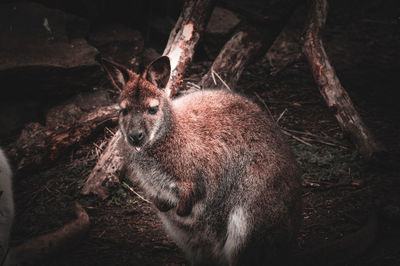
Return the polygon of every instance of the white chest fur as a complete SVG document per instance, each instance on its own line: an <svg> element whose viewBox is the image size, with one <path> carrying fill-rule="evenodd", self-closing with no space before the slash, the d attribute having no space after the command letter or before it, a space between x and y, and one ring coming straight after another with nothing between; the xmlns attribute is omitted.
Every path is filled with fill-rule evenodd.
<svg viewBox="0 0 400 266"><path fill-rule="evenodd" d="M176 184L174 180L171 176L160 169L154 164L148 164L144 165L140 163L130 165L130 171L134 179L139 182L146 195L152 198L157 198L168 202L174 205L176 205L178 201L178 193L179 191Z"/></svg>

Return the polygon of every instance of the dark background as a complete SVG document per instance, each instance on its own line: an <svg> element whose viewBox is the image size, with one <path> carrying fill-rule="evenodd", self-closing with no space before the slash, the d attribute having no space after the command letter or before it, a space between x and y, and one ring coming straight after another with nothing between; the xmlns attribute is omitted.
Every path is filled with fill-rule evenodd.
<svg viewBox="0 0 400 266"><path fill-rule="evenodd" d="M379 222L377 239L366 253L354 260L330 262L335 265L400 265L400 200L399 190L400 156L400 105L398 99L400 64L400 3L395 0L379 1L338 0L331 1L324 36L325 47L338 76L364 121L379 141L386 147L386 151L372 159L361 158L342 132L319 93L305 59L301 57L277 73L264 54L247 66L236 89L257 101L256 92L269 107L275 119L287 109L280 122L283 127L335 139L344 145L346 149L311 141L312 147L302 144L292 138L288 138L304 175L304 225L299 237L299 249L311 249L354 233L366 224L371 209L377 206ZM56 107L71 104L78 106L77 117L94 108L115 102L117 97L94 58L98 51L138 71L157 53L161 54L166 44L170 30L178 17L183 1L98 1L90 0L34 1L45 7L63 11L53 16L59 19L63 34L31 31L27 21L11 22L13 9L2 9L0 29L2 30L0 60L0 144L8 150L12 148L22 129L31 121L44 125L74 118L73 113L67 113L65 117L52 115ZM87 237L57 257L45 260L42 265L178 265L186 263L182 254L163 232L161 225L149 205L122 187L116 187L111 196L103 202L94 196L83 196L79 194L81 188L116 126L111 124L108 129L98 133L91 139L67 152L50 169L21 174L16 171L14 185L17 214L12 234L11 245L17 245L30 238L55 230L73 218L72 207L76 199L86 207L92 222L92 227ZM223 44L235 32L234 28L221 34L205 33L185 81L197 82L208 69ZM90 46L84 56L66 58L61 51L51 64L43 63L41 55L31 51L49 51L54 48L37 48L34 39L42 34L45 41L69 44L77 39L85 40ZM246 14L253 12L260 14L271 12L265 9L264 1L229 1L241 23L255 23ZM288 24L293 32L302 31L307 7L300 7ZM20 26L21 30L10 37L15 43L7 42L6 36L11 24ZM2 1L1 5L25 4L33 1ZM14 64L35 58L35 64ZM50 28L55 29L53 20L48 17ZM216 6L227 7L226 2L220 1ZM77 16L66 18L66 13Z"/></svg>

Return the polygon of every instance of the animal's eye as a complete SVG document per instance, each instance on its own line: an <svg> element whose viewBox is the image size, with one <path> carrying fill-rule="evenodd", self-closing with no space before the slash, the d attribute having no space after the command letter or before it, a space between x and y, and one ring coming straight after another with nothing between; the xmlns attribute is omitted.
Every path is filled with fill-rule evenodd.
<svg viewBox="0 0 400 266"><path fill-rule="evenodd" d="M119 111L119 113L123 115L124 116L126 116L128 114L128 110L125 108L121 108Z"/></svg>
<svg viewBox="0 0 400 266"><path fill-rule="evenodd" d="M155 107L149 107L148 110L147 110L149 114L153 115L157 113L159 108L158 106L153 106Z"/></svg>

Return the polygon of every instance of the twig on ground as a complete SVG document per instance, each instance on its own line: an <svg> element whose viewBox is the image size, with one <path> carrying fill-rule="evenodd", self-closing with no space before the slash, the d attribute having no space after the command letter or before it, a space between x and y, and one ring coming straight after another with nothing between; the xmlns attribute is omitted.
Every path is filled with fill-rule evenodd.
<svg viewBox="0 0 400 266"><path fill-rule="evenodd" d="M105 130L111 134L111 136L114 136L115 134L115 132L114 132L107 127L105 127Z"/></svg>
<svg viewBox="0 0 400 266"><path fill-rule="evenodd" d="M284 130L289 132L308 136L313 138L308 138L305 140L317 142L331 146L339 147L344 149L348 149L349 147L333 138L328 136L320 136L309 132L305 132L291 129L284 128Z"/></svg>
<svg viewBox="0 0 400 266"><path fill-rule="evenodd" d="M278 121L275 121L276 125L280 128L282 133L293 138L294 139L306 145L311 147L312 145L306 141L290 133L284 129L279 126ZM269 113L272 119L274 119L272 113L267 105L263 99L259 96L257 92L254 92L255 96L257 97L259 101L261 101L266 109ZM282 113L278 119L280 119L283 114L284 113Z"/></svg>
<svg viewBox="0 0 400 266"><path fill-rule="evenodd" d="M283 116L288 110L286 107L284 110L279 116L276 122L278 124L281 119Z"/></svg>
<svg viewBox="0 0 400 266"><path fill-rule="evenodd" d="M95 143L92 144L101 152L103 151L103 148L98 145Z"/></svg>
<svg viewBox="0 0 400 266"><path fill-rule="evenodd" d="M254 92L255 95L259 101L263 104L265 108L268 112L270 115L273 120L274 118L273 116L272 113L269 108L265 102L260 96L257 92Z"/></svg>
<svg viewBox="0 0 400 266"><path fill-rule="evenodd" d="M327 190L337 188L360 188L361 184L353 182L349 182L345 183L341 182L337 183L333 183L324 181L320 181L312 180L313 181L307 180L303 180L303 186L305 187L318 188L318 190Z"/></svg>
<svg viewBox="0 0 400 266"><path fill-rule="evenodd" d="M282 128L280 128L282 133L293 138L294 139L310 147L314 146L313 145L302 139L296 136L291 133L288 132Z"/></svg>
<svg viewBox="0 0 400 266"><path fill-rule="evenodd" d="M217 77L223 84L227 89L231 91L231 89L228 84L224 81L218 73L212 69L211 68L211 72L213 79L214 83L217 84L215 80L214 74L216 77L217 75Z"/></svg>
<svg viewBox="0 0 400 266"><path fill-rule="evenodd" d="M187 82L186 84L190 85L190 86L195 88L196 89L200 90L201 88L202 87L192 82Z"/></svg>
<svg viewBox="0 0 400 266"><path fill-rule="evenodd" d="M213 69L211 67L211 76L214 84L217 85L217 84L214 73L215 73Z"/></svg>
<svg viewBox="0 0 400 266"><path fill-rule="evenodd" d="M122 185L133 193L137 196L142 200L148 203L152 204L152 202L146 199L138 193L131 187L125 182L123 182Z"/></svg>

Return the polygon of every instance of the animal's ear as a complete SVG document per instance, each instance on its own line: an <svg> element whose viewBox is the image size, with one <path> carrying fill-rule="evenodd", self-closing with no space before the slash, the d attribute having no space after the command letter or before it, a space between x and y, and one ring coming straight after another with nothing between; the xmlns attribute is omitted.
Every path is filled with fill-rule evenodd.
<svg viewBox="0 0 400 266"><path fill-rule="evenodd" d="M146 79L155 85L159 88L165 88L169 80L170 76L171 69L170 62L169 58L166 56L162 56L152 62L147 66L144 74Z"/></svg>
<svg viewBox="0 0 400 266"><path fill-rule="evenodd" d="M110 81L114 87L115 88L120 91L124 88L127 82L134 74L131 70L124 66L111 60L99 57L97 59L102 66L107 75L110 80Z"/></svg>

